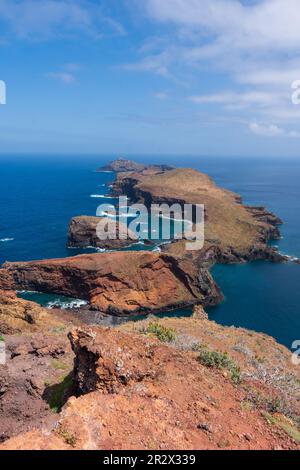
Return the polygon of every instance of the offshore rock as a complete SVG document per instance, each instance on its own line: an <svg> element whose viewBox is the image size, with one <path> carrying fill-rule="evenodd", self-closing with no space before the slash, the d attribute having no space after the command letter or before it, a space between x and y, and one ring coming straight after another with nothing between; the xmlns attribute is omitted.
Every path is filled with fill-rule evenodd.
<svg viewBox="0 0 300 470"><path fill-rule="evenodd" d="M120 222L116 222L116 233L111 229L109 223L109 219L89 216L80 216L72 218L69 226L68 237L68 247L73 248L81 248L92 247L110 250L118 249L126 247L138 242L138 238L132 231L128 231L126 226ZM100 223L107 222L107 239L102 241L97 234L97 225Z"/></svg>

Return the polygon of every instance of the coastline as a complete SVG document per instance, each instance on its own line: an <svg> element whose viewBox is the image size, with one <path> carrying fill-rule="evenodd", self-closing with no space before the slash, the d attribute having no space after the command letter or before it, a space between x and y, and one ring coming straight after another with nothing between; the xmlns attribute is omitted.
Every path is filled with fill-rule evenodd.
<svg viewBox="0 0 300 470"><path fill-rule="evenodd" d="M206 303L211 289L215 300L221 301L220 293L208 270L212 270L214 247L210 244L203 252L187 255L176 242L161 246L161 252L145 251L111 251L58 259L6 264L0 272L0 286L5 289L0 300L0 329L9 352L6 369L0 370L0 380L7 380L7 374L21 385L15 389L8 385L0 399L3 409L3 418L0 424L2 439L1 449L25 449L33 446L38 449L77 449L91 445L90 435L76 421L88 416L98 438L91 444L96 448L107 445L111 448L122 448L128 428L119 424L127 421L128 409L133 410L129 418L138 424L139 433L131 430L130 442L147 449L150 422L152 441L159 446L166 435L161 436L155 422L162 422L169 435L168 446L187 446L185 435L192 437L188 448L218 448L224 441L224 425L239 432L225 442L227 448L273 449L277 446L290 449L299 448L297 425L299 412L295 393L299 370L290 362L291 353L272 338L249 329L223 326L208 319L202 308ZM56 308L45 310L33 302L16 298L9 289L21 288L78 294L83 285L93 300L93 311L87 304L82 308L70 310ZM162 309L157 295L160 291L164 301L172 296L173 304L179 294L184 300L182 306L196 307L191 317L183 318L180 310L171 310L171 305L166 306L166 314L157 315ZM272 224L254 220L254 227L263 226L263 241L267 233L274 233ZM251 267L257 263L248 263L238 250L239 262L224 267ZM138 315L146 299L159 308L148 308L147 317ZM227 366L220 369L207 365L214 356ZM114 437L98 431L103 419ZM103 299L123 308L112 311L103 304ZM118 404L118 416L102 411ZM171 402L172 406L159 414L160 404ZM277 420L276 428L271 428L265 415ZM124 317L124 306L131 304L130 316ZM267 210L262 216L278 221ZM138 270L129 267L139 259ZM174 439L174 419L179 433ZM63 390L57 400L56 389ZM191 411L191 405L196 399L197 405ZM141 406L143 410L143 417L138 413ZM228 415L223 415L228 406ZM133 401L138 407L132 408Z"/></svg>

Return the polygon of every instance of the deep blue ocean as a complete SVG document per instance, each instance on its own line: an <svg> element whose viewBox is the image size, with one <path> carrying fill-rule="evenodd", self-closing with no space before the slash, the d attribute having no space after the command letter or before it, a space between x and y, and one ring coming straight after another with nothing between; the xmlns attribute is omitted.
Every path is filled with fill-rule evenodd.
<svg viewBox="0 0 300 470"><path fill-rule="evenodd" d="M96 173L95 169L112 159L112 156L98 157L33 157L25 156L0 157L0 262L72 256L83 251L66 249L67 224L72 217L78 215L95 215L98 204L112 201L90 196L108 194L107 186L114 178L114 173ZM246 265L230 266L215 266L212 273L225 294L225 302L209 311L210 318L222 324L240 326L270 334L283 344L290 348L293 341L300 338L300 265L293 264L279 265L266 262L257 262ZM281 252L296 257L300 257L300 222L298 218L300 211L300 160L276 159L215 158L157 157L153 158L145 157L141 161L155 163L167 163L179 166L189 166L208 173L220 185L241 194L247 204L262 205L273 211L283 219L285 223L282 228L283 239L276 243ZM180 312L188 315L190 311Z"/></svg>

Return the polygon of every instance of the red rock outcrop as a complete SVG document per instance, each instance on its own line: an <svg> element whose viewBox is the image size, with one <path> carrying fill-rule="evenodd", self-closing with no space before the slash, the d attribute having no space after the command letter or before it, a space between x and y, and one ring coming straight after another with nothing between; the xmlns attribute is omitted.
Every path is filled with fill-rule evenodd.
<svg viewBox="0 0 300 470"><path fill-rule="evenodd" d="M110 224L111 222L109 218L85 216L73 217L70 223L68 233L68 247L83 248L88 247L92 247L110 250L118 249L130 246L138 241L138 237L123 224L117 221L115 233ZM100 239L97 234L97 227L100 222L109 225L104 229L107 234L107 239L105 240Z"/></svg>
<svg viewBox="0 0 300 470"><path fill-rule="evenodd" d="M5 334L6 363L0 366L0 442L4 441L11 437L35 428L42 428L46 427L50 429L57 419L55 414L66 401L67 394L65 398L63 393L67 393L72 381L68 376L72 371L73 355L65 333L64 335L35 333L11 336Z"/></svg>
<svg viewBox="0 0 300 470"><path fill-rule="evenodd" d="M74 377L77 393L85 395L69 398L53 430L33 430L5 442L0 449L78 449L91 450L142 449L146 450L199 449L298 449L296 431L289 437L288 432L290 424L276 413L269 418L262 413L261 405L249 406L248 388L242 385L234 385L228 372L201 365L195 352L183 352L140 334L101 328L75 329L70 335L72 346L76 355ZM192 320L192 329L194 329L196 320Z"/></svg>
<svg viewBox="0 0 300 470"><path fill-rule="evenodd" d="M18 298L14 292L4 291L0 291L0 333L5 334L13 334L27 332L33 332L42 329L47 329L62 326L63 320L57 318L44 308L40 307L38 304Z"/></svg>
<svg viewBox="0 0 300 470"><path fill-rule="evenodd" d="M116 314L145 313L168 310L185 306L189 306L199 303L205 305L218 303L222 297L219 290L208 271L204 269L199 269L193 261L188 259L178 259L172 256L158 253L142 251L138 252L121 252L85 255L69 258L16 263L6 263L0 271L0 288L2 288L2 278L5 285L17 290L30 290L42 292L59 294L88 300L94 308L106 313Z"/></svg>

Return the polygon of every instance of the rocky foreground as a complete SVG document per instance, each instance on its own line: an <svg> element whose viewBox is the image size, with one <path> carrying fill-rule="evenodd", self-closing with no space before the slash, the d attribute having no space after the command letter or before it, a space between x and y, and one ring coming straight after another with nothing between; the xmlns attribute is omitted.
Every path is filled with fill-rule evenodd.
<svg viewBox="0 0 300 470"><path fill-rule="evenodd" d="M299 418L299 370L291 365L289 352L269 337L239 329L225 328L208 321L202 311L198 309L197 317L188 319L151 319L114 329L96 327L72 329L68 335L72 349L67 346L66 332L48 331L46 335L5 336L8 352L7 366L0 366L0 403L1 415L0 428L1 450L48 449L81 449L88 450L143 449L147 450L166 449L300 449ZM74 356L74 366L70 365Z"/></svg>

